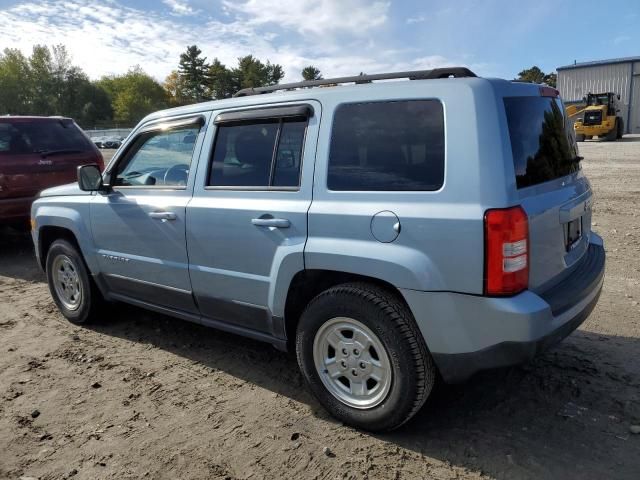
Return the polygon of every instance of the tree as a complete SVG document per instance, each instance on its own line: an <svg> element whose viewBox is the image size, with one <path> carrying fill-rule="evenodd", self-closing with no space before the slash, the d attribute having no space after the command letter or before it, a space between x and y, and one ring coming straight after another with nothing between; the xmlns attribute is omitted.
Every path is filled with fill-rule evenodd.
<svg viewBox="0 0 640 480"><path fill-rule="evenodd" d="M0 56L0 114L27 114L32 113L31 109L29 93L29 65L28 61L22 53L17 49L6 48Z"/></svg>
<svg viewBox="0 0 640 480"><path fill-rule="evenodd" d="M545 83L552 87L556 88L557 84L557 75L556 72L545 75L544 79L544 83Z"/></svg>
<svg viewBox="0 0 640 480"><path fill-rule="evenodd" d="M284 76L284 72L282 66L277 64L271 64L268 60L265 64L251 55L238 58L238 66L231 71L231 76L235 90L246 88L265 86L277 84Z"/></svg>
<svg viewBox="0 0 640 480"><path fill-rule="evenodd" d="M516 80L540 84L545 83L555 88L556 84L557 75L555 73L545 74L537 65L519 72L518 77Z"/></svg>
<svg viewBox="0 0 640 480"><path fill-rule="evenodd" d="M54 94L53 61L51 52L47 46L41 45L35 45L29 60L29 76L28 83L30 88L29 95L31 98L31 108L32 112L44 115L52 115L56 113L57 99Z"/></svg>
<svg viewBox="0 0 640 480"><path fill-rule="evenodd" d="M113 118L113 109L110 98L106 91L95 82L87 82L82 85L78 94L80 100L79 103L81 107L77 117L75 117L79 124L84 127L93 127L99 122L111 121Z"/></svg>
<svg viewBox="0 0 640 480"><path fill-rule="evenodd" d="M312 65L311 65L304 67L301 73L303 80L307 81L316 80L320 80L323 78L319 69Z"/></svg>
<svg viewBox="0 0 640 480"><path fill-rule="evenodd" d="M184 105L189 103L183 92L185 88L183 83L182 78L177 70L173 70L166 78L163 84L163 87L167 95L169 105L173 107Z"/></svg>
<svg viewBox="0 0 640 480"><path fill-rule="evenodd" d="M216 58L215 58L209 69L209 87L211 98L218 99L229 98L234 94L237 89L234 84L233 75L229 69Z"/></svg>
<svg viewBox="0 0 640 480"><path fill-rule="evenodd" d="M209 81L209 66L206 62L206 57L201 57L201 51L196 45L188 46L186 51L180 55L179 67L178 72L181 77L182 95L191 102L198 102L202 101L206 98L208 79Z"/></svg>
<svg viewBox="0 0 640 480"><path fill-rule="evenodd" d="M129 125L133 125L140 121L143 117L155 111L166 107L168 103L165 89L154 79L145 73L140 67L136 66L123 75L115 75L104 77L96 84L107 92L113 106L114 120Z"/></svg>

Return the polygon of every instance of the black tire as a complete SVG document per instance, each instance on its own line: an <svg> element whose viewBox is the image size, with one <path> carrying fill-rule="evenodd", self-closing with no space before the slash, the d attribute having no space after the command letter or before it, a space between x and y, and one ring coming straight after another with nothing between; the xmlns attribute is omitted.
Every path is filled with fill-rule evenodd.
<svg viewBox="0 0 640 480"><path fill-rule="evenodd" d="M624 131L624 121L622 118L618 117L617 132L617 139L621 139L623 137Z"/></svg>
<svg viewBox="0 0 640 480"><path fill-rule="evenodd" d="M588 140L590 140L594 137L591 135L585 135L585 139Z"/></svg>
<svg viewBox="0 0 640 480"><path fill-rule="evenodd" d="M86 265L82 256L75 245L64 239L60 239L53 242L47 253L46 264L46 272L49 288L54 301L64 316L71 322L75 324L84 324L96 319L99 311L103 304L103 299L99 291L89 275ZM70 260L78 278L81 291L80 299L76 308L68 308L58 293L54 284L54 275L53 266L56 258L63 256Z"/></svg>
<svg viewBox="0 0 640 480"><path fill-rule="evenodd" d="M312 300L303 313L298 326L296 338L296 352L299 366L312 391L322 405L334 416L343 422L354 427L370 431L387 431L397 428L414 416L423 405L433 388L437 373L435 365L410 311L397 295L379 287L365 283L352 283L337 286L324 291ZM391 385L386 396L379 404L367 409L354 408L341 401L326 388L315 366L313 350L316 334L325 323L337 317L352 318L360 322L373 332L383 345L391 365Z"/></svg>
<svg viewBox="0 0 640 480"><path fill-rule="evenodd" d="M615 141L617 138L619 126L619 120L616 116L614 127L605 135L605 140L608 141Z"/></svg>
<svg viewBox="0 0 640 480"><path fill-rule="evenodd" d="M583 142L585 139L585 135L583 134L576 134L576 141L579 142Z"/></svg>

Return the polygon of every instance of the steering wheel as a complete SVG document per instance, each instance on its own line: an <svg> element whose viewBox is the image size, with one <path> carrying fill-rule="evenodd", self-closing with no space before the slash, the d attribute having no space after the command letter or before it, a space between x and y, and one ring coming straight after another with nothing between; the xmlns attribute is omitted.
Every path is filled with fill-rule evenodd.
<svg viewBox="0 0 640 480"><path fill-rule="evenodd" d="M189 168L189 165L183 164L178 164L172 166L166 170L163 180L163 183L165 184L184 186L187 184Z"/></svg>

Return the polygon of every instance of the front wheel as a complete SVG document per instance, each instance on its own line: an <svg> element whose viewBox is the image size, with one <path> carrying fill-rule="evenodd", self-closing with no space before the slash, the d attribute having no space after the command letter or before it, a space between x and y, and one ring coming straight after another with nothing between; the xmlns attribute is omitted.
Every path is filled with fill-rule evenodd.
<svg viewBox="0 0 640 480"><path fill-rule="evenodd" d="M83 259L75 246L68 241L60 239L53 242L47 253L46 264L46 272L49 288L54 301L63 315L71 322L77 324L86 323L96 317L97 311L102 303L102 297L90 278Z"/></svg>
<svg viewBox="0 0 640 480"><path fill-rule="evenodd" d="M336 286L323 292L311 301L300 319L296 339L296 350L299 366L313 393L330 413L347 424L370 431L383 431L395 429L410 419L422 406L432 390L436 376L436 368L410 311L396 295L376 286L364 283L356 283Z"/></svg>
<svg viewBox="0 0 640 480"><path fill-rule="evenodd" d="M583 142L585 139L585 135L583 134L576 134L576 141L579 142Z"/></svg>

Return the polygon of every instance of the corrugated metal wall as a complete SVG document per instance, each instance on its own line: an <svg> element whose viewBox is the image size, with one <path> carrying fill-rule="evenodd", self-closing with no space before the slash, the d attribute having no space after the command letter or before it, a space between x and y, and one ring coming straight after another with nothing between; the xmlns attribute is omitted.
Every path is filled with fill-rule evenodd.
<svg viewBox="0 0 640 480"><path fill-rule="evenodd" d="M578 101L589 92L598 93L611 91L621 95L621 115L625 123L625 130L629 131L629 99L632 75L631 70L631 63L615 63L617 64L599 65L559 70L558 74L557 87L565 101ZM640 99L632 95L634 104L640 103ZM640 82L639 78L636 83Z"/></svg>
<svg viewBox="0 0 640 480"><path fill-rule="evenodd" d="M631 108L629 122L629 131L632 133L640 133L640 62L635 62L633 72L632 90L631 99Z"/></svg>

